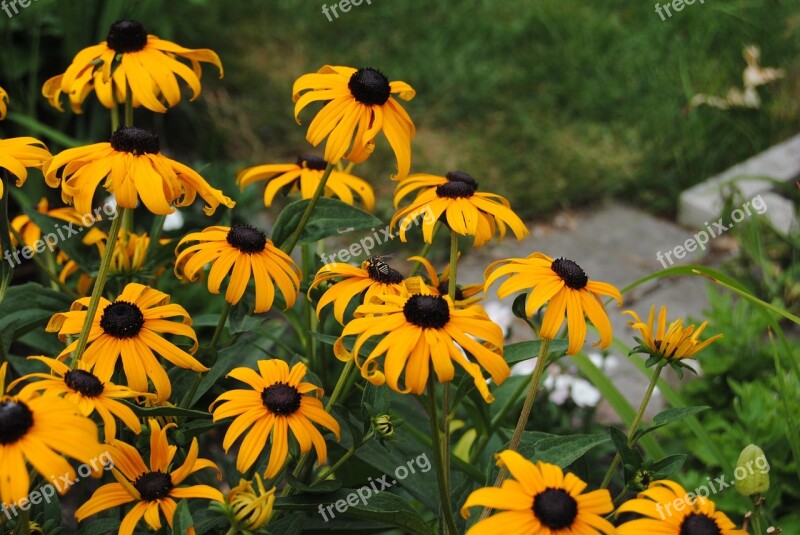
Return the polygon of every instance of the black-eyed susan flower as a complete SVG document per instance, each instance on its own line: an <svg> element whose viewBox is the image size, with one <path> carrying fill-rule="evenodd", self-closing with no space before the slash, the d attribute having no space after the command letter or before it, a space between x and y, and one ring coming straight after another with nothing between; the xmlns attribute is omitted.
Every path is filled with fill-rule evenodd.
<svg viewBox="0 0 800 535"><path fill-rule="evenodd" d="M612 340L612 329L600 295L611 296L621 305L622 297L618 289L610 284L589 279L585 272L574 261L562 258L553 259L541 253L536 252L523 259L517 258L502 260L490 264L485 272L485 287L486 291L497 280L506 275L512 275L498 287L497 294L501 298L523 290L532 290L526 299L525 314L530 317L549 300L540 331L540 338L553 340L567 317L569 344L567 354L576 354L583 346L586 336L586 317L596 327L600 335L599 346L604 348L609 346Z"/></svg>
<svg viewBox="0 0 800 535"><path fill-rule="evenodd" d="M28 496L30 480L26 461L45 478L54 478L54 474L67 476L71 482L76 479L75 471L62 454L88 464L105 451L97 440L97 427L90 419L80 414L78 409L73 403L53 395L41 396L29 391L17 395L0 397L0 503L15 504ZM57 487L60 493L67 491L67 488Z"/></svg>
<svg viewBox="0 0 800 535"><path fill-rule="evenodd" d="M4 120L7 114L8 95L4 88L0 87L0 120Z"/></svg>
<svg viewBox="0 0 800 535"><path fill-rule="evenodd" d="M691 496L677 483L667 480L651 482L648 489L638 494L637 498L629 500L621 505L616 512L617 516L624 513L634 513L647 517L625 522L617 528L617 535L640 535L646 533L669 535L747 535L746 531L737 529L733 522L722 512L717 510L714 502L703 497L692 494ZM681 507L676 507L677 502Z"/></svg>
<svg viewBox="0 0 800 535"><path fill-rule="evenodd" d="M426 386L432 366L439 383L452 381L455 373L454 362L463 368L473 379L476 387L487 402L494 401L480 369L486 369L495 383L500 385L510 374L510 370L503 358L503 333L501 328L490 320L485 311L478 304L458 310L447 296L436 295L419 277L406 280L407 288L399 295L379 295L356 309L356 318L346 324L341 336L334 345L334 351L338 359L345 361L353 358L363 377L375 385L387 384L395 392L421 394ZM362 362L359 358L360 349L368 339L382 335L382 339ZM344 348L343 338L350 335L357 335L351 354ZM404 373L404 386L399 385L400 373ZM382 367L378 360L384 354L385 358Z"/></svg>
<svg viewBox="0 0 800 535"><path fill-rule="evenodd" d="M300 192L302 199L312 199L327 166L327 161L316 155L302 155L297 158L297 164L277 164L256 166L244 170L237 176L237 182L242 189L254 183L262 181L268 182L264 191L264 205L270 207L278 191L285 191L289 193ZM364 180L349 173L334 169L326 181L324 195L330 197L337 197L348 205L355 205L354 194L358 197L366 209L371 211L374 207L375 199L372 187Z"/></svg>
<svg viewBox="0 0 800 535"><path fill-rule="evenodd" d="M699 338L709 322L703 322L700 326L690 325L684 327L682 319L673 320L667 328L667 308L662 306L656 321L655 312L656 308L654 304L650 310L647 323L643 322L634 310L627 310L622 313L632 316L633 320L628 322L631 327L639 331L641 338L635 339L641 344L631 352L643 352L650 355L649 364L653 364L665 360L672 364L680 364L680 360L692 358L716 340L722 337L722 334L715 335L702 342Z"/></svg>
<svg viewBox="0 0 800 535"><path fill-rule="evenodd" d="M375 296L384 294L393 295L400 295L403 291L403 282L404 278L401 273L394 269L378 257L370 257L362 262L360 267L342 263L335 263L327 264L318 271L309 289L309 295L312 290L325 281L337 278L343 279L326 290L320 298L316 308L318 318L324 306L334 303L334 316L340 324L344 324L344 314L349 303L356 296L363 293L363 302L368 303Z"/></svg>
<svg viewBox="0 0 800 535"><path fill-rule="evenodd" d="M462 516L468 517L470 507L482 506L498 510L496 514L476 523L467 531L467 535L495 535L499 533L538 535L579 535L612 534L616 533L614 526L602 517L614 510L609 491L604 489L583 493L588 485L572 473L564 474L560 467L542 462L532 463L515 451L506 450L498 454L498 465L506 465L513 478L505 480L501 488L486 487L475 490L468 497L461 511ZM657 532L653 531L638 531L636 535Z"/></svg>
<svg viewBox="0 0 800 535"><path fill-rule="evenodd" d="M66 150L49 160L43 168L47 184L52 188L62 187L62 198L65 203L72 205L82 214L91 213L92 201L95 191L102 182L105 189L114 195L117 206L125 208L135 208L139 199L151 213L164 215L174 212L173 204L179 207L191 205L198 194L206 203L204 210L207 215L212 214L220 204L230 208L236 204L220 190L211 187L204 178L190 168L161 154L158 136L147 130L134 127L122 127L111 135L110 141Z"/></svg>
<svg viewBox="0 0 800 535"><path fill-rule="evenodd" d="M143 106L152 111L163 113L180 102L181 97L178 78L182 79L192 90L192 101L201 93L201 62L214 64L223 76L222 64L216 53L207 49L188 49L148 34L141 23L130 20L120 20L111 25L106 41L86 48L78 52L65 72L46 81L41 92L52 105L63 112L60 101L61 94L67 94L74 113L81 113L82 102L94 90L100 102L107 108L114 108L117 104L124 103L130 90L133 107ZM189 61L189 65L178 60L178 57Z"/></svg>
<svg viewBox="0 0 800 535"><path fill-rule="evenodd" d="M211 226L200 232L190 233L181 239L176 249L175 276L192 281L196 280L201 269L208 264L212 264L208 279L208 290L213 294L219 294L223 279L231 272L225 295L226 302L236 305L243 296L252 275L255 285L255 313L267 312L272 306L275 295L275 284L279 288L288 308L292 307L298 294L300 283L300 270L291 258L277 247L260 231L249 225L236 224L231 227ZM189 242L199 242L182 250L182 246Z"/></svg>
<svg viewBox="0 0 800 535"><path fill-rule="evenodd" d="M20 382L34 380L23 387L20 391L20 395L25 395L31 392L42 392L60 396L76 405L81 414L88 417L96 411L104 423L104 433L106 443L116 437L116 423L114 417L118 418L137 435L141 430L140 422L131 409L117 400L142 396L141 392L135 392L126 387L107 382L102 382L88 370L85 362L79 362L76 369L72 370L59 360L41 356L29 357L29 359L40 361L50 368L53 374L41 373L32 373L22 377L10 385L11 388Z"/></svg>
<svg viewBox="0 0 800 535"><path fill-rule="evenodd" d="M198 347L197 337L191 325L192 321L187 311L181 306L170 302L169 295L144 285L130 282L113 303L101 297L96 314L92 321L85 352L79 357L100 381L109 382L114 372L116 363L120 358L130 388L138 392L148 392L148 378L152 381L159 400L168 399L171 392L171 383L164 368L153 353L158 354L176 366L198 372L209 370L192 356ZM89 298L80 298L74 302L69 312L57 313L50 320L46 328L48 332L57 332L60 340L65 341L67 336L79 334L86 317ZM188 352L164 338L163 334L176 335L187 338L193 343ZM58 357L61 361L77 348L78 339L64 349Z"/></svg>
<svg viewBox="0 0 800 535"><path fill-rule="evenodd" d="M478 191L478 184L474 178L466 173L458 171L448 172L445 177L426 174L413 174L398 184L394 197L394 205L396 210L404 198L415 191L420 190L411 204L398 210L392 218L390 224L393 229L399 222L399 234L402 241L406 241L406 232L409 226L422 216L423 239L428 243L432 241L434 225L441 217L453 232L462 235L474 236L474 247L480 247L496 235L502 239L508 226L519 240L528 234L528 230L518 216L511 210L509 202L502 196L491 193Z"/></svg>
<svg viewBox="0 0 800 535"><path fill-rule="evenodd" d="M27 179L28 173L27 168L42 169L43 165L52 157L43 142L31 137L16 137L18 138L0 139L0 169L4 169L16 178L16 186L21 187ZM3 189L3 182L0 182L0 199L5 193Z"/></svg>
<svg viewBox="0 0 800 535"><path fill-rule="evenodd" d="M276 489L273 487L267 490L260 475L256 473L252 480L240 480L240 484L231 489L226 496L226 503L222 508L232 525L241 531L256 531L265 526L272 515Z"/></svg>
<svg viewBox="0 0 800 535"><path fill-rule="evenodd" d="M435 268L425 257L419 256L411 256L408 260L420 263L424 268L427 275L430 287L440 295L448 295L449 291L449 283L450 265L447 266L441 275L437 273ZM455 294L455 303L457 307L468 306L479 301L483 298L483 284L474 284L463 286L457 284Z"/></svg>
<svg viewBox="0 0 800 535"><path fill-rule="evenodd" d="M156 420L150 419L150 461L147 465L135 447L117 440L112 442L109 452L114 462L113 473L118 482L105 484L94 492L91 498L75 511L75 517L79 522L99 512L133 502L137 502L124 517L117 532L121 535L132 535L142 517L153 531L161 529L161 513L171 528L178 500L186 499L205 499L222 502L224 498L220 491L207 485L180 486L187 477L204 468L212 468L220 472L214 461L198 457L198 439L193 439L184 463L179 467L172 469L172 464L178 448L168 443L167 432L174 425L170 424L161 428Z"/></svg>
<svg viewBox="0 0 800 535"><path fill-rule="evenodd" d="M35 208L37 212L63 221L67 223L72 223L75 229L83 227L83 221L79 212L70 206L62 207L50 208L48 199L43 196ZM36 244L41 238L43 233L41 228L25 214L20 214L12 219L10 225L22 238L24 244L34 249ZM101 230L93 227L87 230L86 234L82 238L83 243L90 244L102 234ZM16 236L11 232L11 238L12 246L17 247L21 245L17 241ZM57 234L54 229L53 234Z"/></svg>
<svg viewBox="0 0 800 535"><path fill-rule="evenodd" d="M233 369L228 376L247 384L251 389L230 390L220 395L214 403L223 402L213 409L213 422L230 417L235 417L223 440L223 449L227 452L240 436L246 432L238 453L236 462L237 470L244 472L250 468L257 459L271 436L271 450L264 478L274 478L287 461L289 434L295 437L302 453L309 452L313 443L319 466L327 460L327 449L324 438L314 425L318 424L333 432L338 441L340 430L338 422L324 409L320 400L322 389L303 380L308 369L303 363L296 363L290 370L286 362L278 359L258 361L258 372L242 367Z"/></svg>
<svg viewBox="0 0 800 535"><path fill-rule="evenodd" d="M409 174L411 158L411 141L415 135L415 127L408 114L392 95L396 94L406 102L415 97L415 90L405 82L397 81L390 82L384 74L373 68L356 68L325 65L315 73L303 75L296 80L293 86L293 99L295 103L295 117L299 124L298 114L311 102L324 101L325 105L312 121L305 137L315 148L327 137L324 156L326 162L336 163L343 157L354 163L364 162L373 151L377 134L382 130L396 156L398 172L394 178L401 179Z"/></svg>

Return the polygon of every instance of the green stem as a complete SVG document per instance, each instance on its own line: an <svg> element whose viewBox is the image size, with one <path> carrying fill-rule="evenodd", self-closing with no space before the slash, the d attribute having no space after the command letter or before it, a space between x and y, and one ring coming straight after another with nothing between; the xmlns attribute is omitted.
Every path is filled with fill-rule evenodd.
<svg viewBox="0 0 800 535"><path fill-rule="evenodd" d="M527 395L519 418L510 442L506 449L517 451L535 400L544 370L545 370L548 359L549 347L551 340L544 337L541 341L538 357L535 368L531 378ZM508 471L505 466L501 466L497 477L494 483L493 487L500 487L508 475ZM491 512L491 508L485 507L481 514L480 520L487 518Z"/></svg>
<svg viewBox="0 0 800 535"><path fill-rule="evenodd" d="M224 329L224 327L232 307L231 304L226 301L217 324L215 331L209 344L210 349L215 350Z"/></svg>
<svg viewBox="0 0 800 535"><path fill-rule="evenodd" d="M441 435L442 432L438 424L436 397L436 384L433 374L431 374L428 381L428 409L432 435L433 439L433 450L442 510L445 529L443 531L445 535L457 535L457 529L454 515L452 510L451 499L447 487L445 469L446 465L443 453Z"/></svg>
<svg viewBox="0 0 800 535"><path fill-rule="evenodd" d="M113 220L109 233L105 251L97 276L95 280L92 293L86 315L76 347L71 356L71 369L75 369L86 347L90 330L99 305L99 301L102 296L115 246L123 218L127 209L118 207L116 216Z"/></svg>
<svg viewBox="0 0 800 535"><path fill-rule="evenodd" d="M483 450L495 431L501 424L523 394L530 385L520 380L520 384L501 409L491 421L491 426L489 432L481 435L477 441L470 456L470 460L474 461Z"/></svg>
<svg viewBox="0 0 800 535"><path fill-rule="evenodd" d="M112 135L119 127L119 116L118 105L115 103L114 107L111 110L111 129Z"/></svg>
<svg viewBox="0 0 800 535"><path fill-rule="evenodd" d="M234 526L232 526L226 531L225 535L235 535L238 533L238 529Z"/></svg>
<svg viewBox="0 0 800 535"><path fill-rule="evenodd" d="M630 426L627 436L627 442L630 447L632 440L637 428L643 417L658 381L661 371L665 365L662 361L655 370L652 377L639 408ZM607 488L610 483L614 473L621 459L619 452L617 452L612 461L611 465L606 473L600 488Z"/></svg>
<svg viewBox="0 0 800 535"><path fill-rule="evenodd" d="M345 386L349 381L349 377L355 365L354 359L350 359L344 367L341 373L328 402L325 407L325 411L329 412L332 407L340 397L345 388ZM310 457L310 452L302 454L292 475L297 479L308 461ZM291 485L288 481L281 496L288 496L292 491Z"/></svg>
<svg viewBox="0 0 800 535"><path fill-rule="evenodd" d="M431 242L424 245L422 250L418 256L426 258L431 248L441 224L437 221L435 224L431 237ZM412 269L408 277L412 277L416 275L422 267L421 263L417 262Z"/></svg>
<svg viewBox="0 0 800 535"><path fill-rule="evenodd" d="M0 172L0 187L2 187L2 197L0 200L0 246L5 254L10 254L12 247L10 236L10 232L14 231L9 222L8 215L8 206L10 191L9 186L9 182L6 171L3 168ZM4 259L0 259L3 263L0 269L0 303L4 299L11 279L13 274L14 265L10 260L7 268ZM21 245L20 237L17 239Z"/></svg>
<svg viewBox="0 0 800 535"><path fill-rule="evenodd" d="M373 437L373 433L369 432L358 444L354 443L338 461L314 478L311 484L312 486L326 479L337 470L365 444Z"/></svg>
<svg viewBox="0 0 800 535"><path fill-rule="evenodd" d="M125 127L131 127L134 125L133 116L132 91L129 84L126 89L125 112L124 123Z"/></svg>
<svg viewBox="0 0 800 535"><path fill-rule="evenodd" d="M302 252L302 267L303 275L306 280L312 275L310 273L313 269L313 263L314 255L310 244L304 244L301 246ZM316 313L310 300L305 300L306 318L306 327L308 334L316 332L318 327ZM315 372L319 370L317 359L318 353L318 342L316 338L310 335L309 339L308 364L309 369Z"/></svg>
<svg viewBox="0 0 800 535"><path fill-rule="evenodd" d="M442 409L443 427L442 456L444 463L445 489L448 496L450 495L450 421L452 416L450 406L450 381L443 385ZM458 246L458 234L451 230L450 234L451 240L449 264L450 267L449 272L448 297L455 307L455 300L457 285L457 271L459 251Z"/></svg>
<svg viewBox="0 0 800 535"><path fill-rule="evenodd" d="M282 245L281 249L288 254L293 250L299 239L319 199L324 191L326 183L334 167L332 163L328 163L315 192L311 198L303 214L296 230L289 239L289 240Z"/></svg>
<svg viewBox="0 0 800 535"><path fill-rule="evenodd" d="M750 496L754 503L754 508L751 517L752 527L753 531L753 535L763 535L764 533L762 522L762 508L763 498L759 493L758 495Z"/></svg>

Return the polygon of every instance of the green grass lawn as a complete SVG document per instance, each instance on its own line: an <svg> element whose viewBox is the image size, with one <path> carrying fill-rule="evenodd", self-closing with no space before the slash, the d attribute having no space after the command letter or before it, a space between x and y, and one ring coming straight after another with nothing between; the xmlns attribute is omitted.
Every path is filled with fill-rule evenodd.
<svg viewBox="0 0 800 535"><path fill-rule="evenodd" d="M291 85L295 78L326 63L375 67L414 86L419 95L406 106L418 126L412 171L442 173L457 168L474 174L483 187L509 196L514 207L526 217L542 216L558 208L585 204L610 195L625 198L652 212L671 214L679 191L795 133L800 115L800 7L795 0L709 0L689 6L662 22L651 2L567 0L462 0L366 1L330 22L322 12L322 0L272 0L265 2L198 2L139 2L135 13L151 31L191 47L209 47L218 51L226 67L225 79L217 82L208 70L200 103L167 114L168 145L184 151L194 150L196 158L229 160L245 165L283 160L307 149L302 128L292 118ZM787 78L760 89L764 105L758 110L689 109L687 102L696 92L724 95L730 86L741 86L742 47L751 43L761 46L763 65L787 69ZM80 27L90 41L100 39L116 13L132 14L127 2L108 2ZM380 144L376 156L357 170L388 195L388 174L394 169L390 150ZM26 21L53 18L55 5L42 1L13 20L16 46L26 46ZM61 17L70 17L73 27L80 19L67 2L59 3ZM73 36L57 52L70 58L79 45ZM39 65L43 77L62 71L65 65ZM315 113L308 109L303 116L306 126ZM204 121L209 117L218 125L212 132ZM63 29L50 32L56 44ZM8 63L0 71L8 77ZM382 207L391 202L384 194Z"/></svg>

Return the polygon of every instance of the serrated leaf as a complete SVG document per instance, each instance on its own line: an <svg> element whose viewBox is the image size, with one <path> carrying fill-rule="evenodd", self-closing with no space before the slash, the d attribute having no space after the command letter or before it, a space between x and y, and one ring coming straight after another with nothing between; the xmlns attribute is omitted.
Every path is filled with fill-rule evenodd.
<svg viewBox="0 0 800 535"><path fill-rule="evenodd" d="M621 457L624 466L628 467L633 471L638 470L642 464L642 459L639 453L633 449L628 444L627 435L620 430L612 426L609 429L610 438Z"/></svg>
<svg viewBox="0 0 800 535"><path fill-rule="evenodd" d="M366 427L371 419L371 418L385 414L389 411L390 405L388 389L384 387L382 388L374 386L370 383L366 383L364 389L361 402L362 412L362 416L365 422Z"/></svg>
<svg viewBox="0 0 800 535"><path fill-rule="evenodd" d="M360 230L370 229L381 225L382 221L370 214L347 204L337 199L320 197L298 241L299 244L315 242L328 237L340 235ZM310 200L305 199L288 204L280 213L274 225L271 238L275 245L279 247L295 232Z"/></svg>
<svg viewBox="0 0 800 535"><path fill-rule="evenodd" d="M571 464L595 447L610 442L610 437L602 432L595 434L582 434L562 436L554 436L541 439L534 444L531 459L557 465L563 468Z"/></svg>
<svg viewBox="0 0 800 535"><path fill-rule="evenodd" d="M648 468L652 480L659 480L668 478L679 470L685 462L687 455L683 454L677 454L675 455L671 455L651 464Z"/></svg>

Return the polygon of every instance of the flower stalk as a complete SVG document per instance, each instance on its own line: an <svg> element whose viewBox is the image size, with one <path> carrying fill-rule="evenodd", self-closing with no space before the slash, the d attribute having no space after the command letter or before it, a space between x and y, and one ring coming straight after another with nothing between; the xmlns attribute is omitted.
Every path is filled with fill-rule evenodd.
<svg viewBox="0 0 800 535"><path fill-rule="evenodd" d="M655 369L652 377L639 408L630 426L627 436L627 442L630 447L634 435L644 415L646 409L649 403L660 376L662 370L667 363L663 360ZM600 488L607 488L610 483L614 472L622 459L618 451L613 459L611 464L601 484Z"/></svg>
<svg viewBox="0 0 800 535"><path fill-rule="evenodd" d="M427 403L431 428L433 443L434 460L437 474L437 481L439 489L444 526L444 535L458 535L454 514L452 510L450 495L447 488L447 479L445 471L446 464L444 452L442 446L442 431L439 427L437 414L436 391L436 383L432 373L428 381L428 396Z"/></svg>
<svg viewBox="0 0 800 535"><path fill-rule="evenodd" d="M93 288L85 319L79 337L77 345L72 354L70 367L72 370L76 369L78 363L86 347L90 330L99 305L99 300L103 293L109 270L110 263L114 253L115 245L127 209L123 207L118 207L116 211L116 216L113 220L109 233L105 251L101 263Z"/></svg>
<svg viewBox="0 0 800 535"><path fill-rule="evenodd" d="M288 254L293 250L310 218L313 211L319 199L324 191L326 183L330 175L334 168L334 164L328 163L316 189L305 210L298 225L297 229L287 241L282 245L281 249Z"/></svg>

